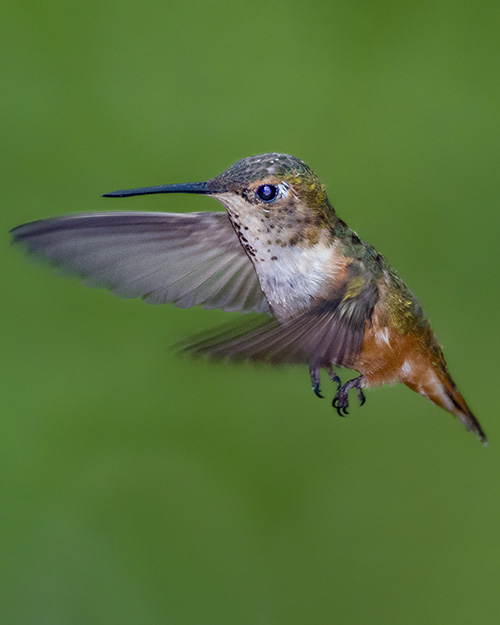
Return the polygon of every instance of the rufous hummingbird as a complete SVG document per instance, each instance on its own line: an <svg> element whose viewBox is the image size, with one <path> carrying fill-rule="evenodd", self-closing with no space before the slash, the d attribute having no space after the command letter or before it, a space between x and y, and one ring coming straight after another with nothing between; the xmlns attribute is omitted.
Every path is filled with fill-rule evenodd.
<svg viewBox="0 0 500 625"><path fill-rule="evenodd" d="M174 184L109 193L103 197L123 197L160 193L191 193L209 195L220 201L227 211L183 214L151 212L108 212L65 216L32 222L13 229L13 241L24 245L30 252L73 271L90 285L107 288L120 297L140 297L153 304L170 302L179 307L202 306L230 311L255 312L266 315L264 322L249 330L231 330L188 346L190 351L216 358L284 363L304 363L309 366L313 391L320 397L320 369L324 368L338 385L333 404L341 416L347 414L349 390L355 389L362 405L366 400L362 389L387 383L401 382L451 413L486 444L487 437L451 378L440 346L416 298L381 254L358 237L337 215L329 201L323 183L304 162L287 154L269 153L242 159L208 182ZM360 375L342 385L333 367L337 365L358 371Z"/></svg>

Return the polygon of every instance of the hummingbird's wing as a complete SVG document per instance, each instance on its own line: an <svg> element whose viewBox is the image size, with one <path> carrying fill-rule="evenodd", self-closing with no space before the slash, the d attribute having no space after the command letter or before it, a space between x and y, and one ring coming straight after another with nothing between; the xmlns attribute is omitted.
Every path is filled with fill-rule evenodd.
<svg viewBox="0 0 500 625"><path fill-rule="evenodd" d="M236 235L226 213L193 213L187 214L128 212L108 212L76 215L37 221L17 227L11 232L14 242L20 243L30 252L82 278L87 285L110 289L117 296L129 298L141 297L148 302L158 304L170 302L179 307L189 307L201 304L206 308L221 308L228 311L257 312L269 312L267 301L262 292L253 266Z"/></svg>
<svg viewBox="0 0 500 625"><path fill-rule="evenodd" d="M350 367L361 352L366 324L370 319L379 296L378 288L375 281L363 268L361 264L351 263L345 281L328 300L284 323L279 324L276 319L259 320L253 324L238 324L221 333L181 346L189 352L220 359L260 361L272 364L291 364L306 363L320 367L334 364L341 366Z"/></svg>

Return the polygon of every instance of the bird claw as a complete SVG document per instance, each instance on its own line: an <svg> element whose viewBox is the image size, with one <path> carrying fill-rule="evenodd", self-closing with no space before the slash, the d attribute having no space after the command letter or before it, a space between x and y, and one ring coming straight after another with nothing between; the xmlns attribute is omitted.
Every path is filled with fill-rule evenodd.
<svg viewBox="0 0 500 625"><path fill-rule="evenodd" d="M332 406L336 409L339 416L342 417L348 416L349 413L347 409L349 404L345 405L339 403L339 399L336 395L332 402Z"/></svg>
<svg viewBox="0 0 500 625"><path fill-rule="evenodd" d="M333 407L337 410L338 415L342 417L348 416L349 401L348 396L349 392L352 388L356 389L360 405L364 404L366 400L365 396L361 388L362 376L353 379L342 385L340 378L335 372L332 366L327 368L330 379L337 384L337 391L332 403ZM316 396L320 398L324 398L320 389L320 368L311 364L310 371L312 389Z"/></svg>
<svg viewBox="0 0 500 625"><path fill-rule="evenodd" d="M324 398L320 390L320 368L316 366L310 365L310 374L312 386L312 389L316 396L320 398Z"/></svg>
<svg viewBox="0 0 500 625"><path fill-rule="evenodd" d="M319 386L319 383L317 383L313 385L312 389L316 396L320 398L324 398L324 397L321 393Z"/></svg>
<svg viewBox="0 0 500 625"><path fill-rule="evenodd" d="M357 391L358 399L360 402L360 406L362 406L364 405L366 401L366 397L363 392L361 388L357 388Z"/></svg>
<svg viewBox="0 0 500 625"><path fill-rule="evenodd" d="M366 398L361 388L362 376L349 381L342 386L340 386L333 400L332 405L336 409L339 416L344 417L348 415L349 400L348 397L349 392L352 388L356 389L358 398L361 406L366 402Z"/></svg>

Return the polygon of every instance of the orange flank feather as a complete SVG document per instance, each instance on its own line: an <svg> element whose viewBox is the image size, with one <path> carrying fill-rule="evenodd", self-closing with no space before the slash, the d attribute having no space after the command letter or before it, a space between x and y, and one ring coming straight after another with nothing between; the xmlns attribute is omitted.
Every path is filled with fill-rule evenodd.
<svg viewBox="0 0 500 625"><path fill-rule="evenodd" d="M473 431L486 446L487 437L450 376L441 348L429 325L426 321L408 333L391 326L380 302L375 307L371 322L367 321L361 354L353 367L363 375L363 386L368 387L401 382L458 418L468 430Z"/></svg>

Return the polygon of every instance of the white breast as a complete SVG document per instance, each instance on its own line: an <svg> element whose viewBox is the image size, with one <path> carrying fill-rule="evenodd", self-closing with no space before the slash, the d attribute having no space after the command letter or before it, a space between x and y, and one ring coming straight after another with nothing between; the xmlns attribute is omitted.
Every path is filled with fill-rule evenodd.
<svg viewBox="0 0 500 625"><path fill-rule="evenodd" d="M299 312L309 309L316 299L325 289L325 282L331 279L331 267L332 249L317 245L310 248L304 249L297 246L290 246L272 249L270 253L263 249L261 255L257 254L254 264L262 289L274 313L280 321L294 316Z"/></svg>

